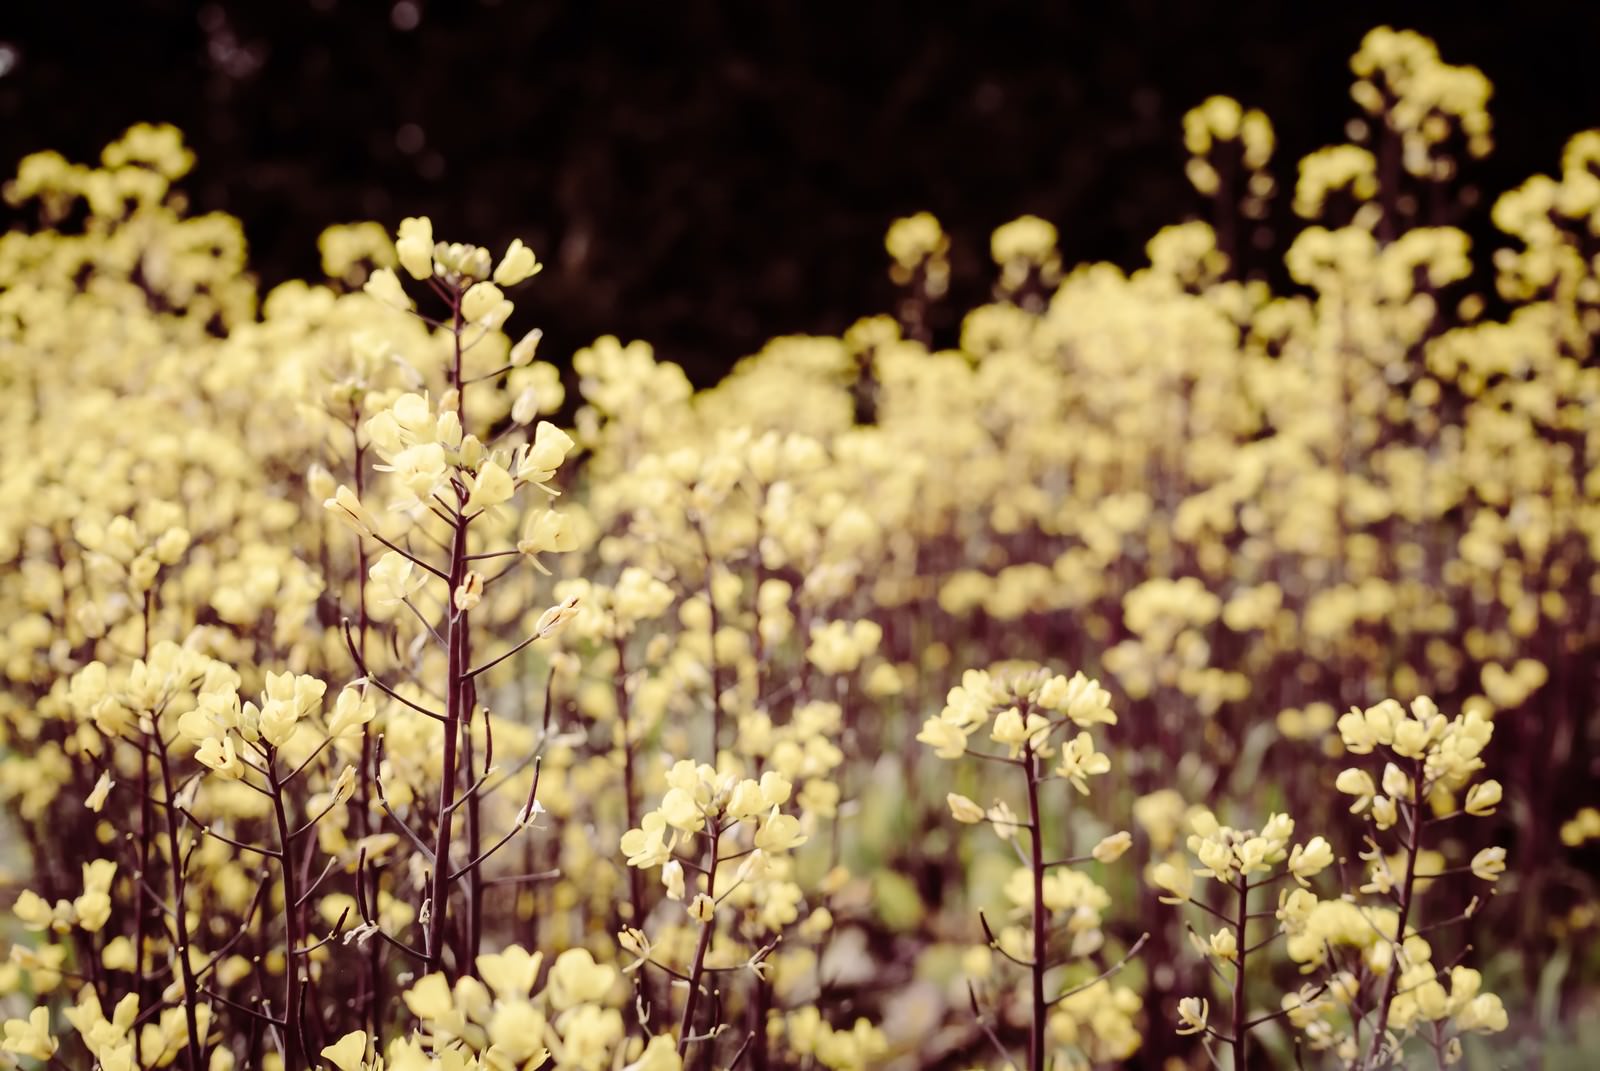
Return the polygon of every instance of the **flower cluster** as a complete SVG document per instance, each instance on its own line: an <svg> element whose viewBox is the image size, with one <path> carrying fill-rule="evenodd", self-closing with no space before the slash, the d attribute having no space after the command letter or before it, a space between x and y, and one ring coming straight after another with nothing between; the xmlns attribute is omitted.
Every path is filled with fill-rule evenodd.
<svg viewBox="0 0 1600 1071"><path fill-rule="evenodd" d="M1491 149L1487 80L1413 33L1378 28L1361 43L1346 139L1283 167L1267 113L1220 96L1191 110L1181 131L1202 213L1152 237L1146 266L1072 265L1052 222L1025 216L993 232L994 298L939 327L960 249L929 213L889 227L895 306L832 337L778 337L704 391L644 343L608 337L546 361L516 288L539 279L533 251L438 240L429 219L339 224L318 243L326 278L256 290L237 220L191 213L180 184L193 158L171 127L136 126L89 165L44 152L24 159L3 195L30 224L0 235L0 792L15 853L0 977L5 1051L23 1060L123 1069L460 1067L723 1068L1193 1065L1221 1044L1241 1067L1280 1059L1374 1069L1425 1056L1527 1063L1533 1008L1575 1008L1594 984L1594 964L1557 954L1600 924L1589 857L1600 819L1583 801L1596 701L1600 298L1600 132L1577 134L1558 163L1492 204L1506 246L1483 258L1459 228L1458 167Z"/></svg>

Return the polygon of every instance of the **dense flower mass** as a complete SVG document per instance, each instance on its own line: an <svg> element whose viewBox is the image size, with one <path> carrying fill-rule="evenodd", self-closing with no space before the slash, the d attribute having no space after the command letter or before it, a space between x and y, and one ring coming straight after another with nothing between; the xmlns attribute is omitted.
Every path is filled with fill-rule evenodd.
<svg viewBox="0 0 1600 1071"><path fill-rule="evenodd" d="M1210 214L1154 236L1147 267L1067 266L1053 225L1027 216L994 232L995 300L966 313L956 348L933 349L928 324L959 252L928 213L894 222L885 241L900 302L835 338L781 337L702 392L643 343L601 337L558 368L515 306L543 265L520 240L500 251L438 238L428 218L330 227L320 245L326 278L256 293L236 220L189 214L179 185L193 160L173 128L136 126L88 166L45 152L24 159L3 194L37 224L0 236L0 799L7 810L0 1050L28 1067L655 1070L1188 1067L1529 1066L1594 1005L1598 812L1589 793L1600 644L1600 130L1575 135L1559 165L1494 202L1504 245L1485 256L1453 224L1462 167L1491 150L1487 79L1414 34L1378 29L1355 55L1351 136L1279 176L1270 118L1225 97L1204 101L1183 124L1189 176ZM1292 285L1278 292L1248 269L1262 248L1277 248ZM1266 231L1281 180L1302 223L1289 237Z"/></svg>

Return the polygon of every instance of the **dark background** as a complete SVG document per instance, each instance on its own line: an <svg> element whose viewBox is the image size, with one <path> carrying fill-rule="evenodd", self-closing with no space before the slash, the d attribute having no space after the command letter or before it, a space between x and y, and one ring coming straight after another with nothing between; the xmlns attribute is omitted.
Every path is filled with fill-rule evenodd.
<svg viewBox="0 0 1600 1071"><path fill-rule="evenodd" d="M839 331L857 316L891 307L881 236L893 217L926 207L939 215L956 240L954 295L935 326L947 342L961 309L982 298L988 285L987 232L1026 211L1058 223L1067 262L1102 258L1135 265L1150 234L1203 208L1182 177L1181 114L1213 92L1267 109L1279 131L1278 182L1290 188L1298 154L1341 139L1351 105L1347 62L1366 30L1385 22L1435 36L1447 61L1480 65L1494 82L1495 156L1467 174L1488 193L1468 227L1479 234L1491 196L1537 171L1552 171L1567 135L1600 122L1600 4L1305 4L1258 0L1229 3L818 2L520 3L509 0L224 0L200 5L169 0L0 0L0 169L43 147L85 160L136 120L178 123L200 155L188 185L198 210L224 209L243 218L263 283L319 274L315 237L327 223L431 214L438 236L501 246L524 237L550 266L519 298L519 320L546 326L545 357L560 360L601 332L648 339L703 383L777 333Z"/></svg>

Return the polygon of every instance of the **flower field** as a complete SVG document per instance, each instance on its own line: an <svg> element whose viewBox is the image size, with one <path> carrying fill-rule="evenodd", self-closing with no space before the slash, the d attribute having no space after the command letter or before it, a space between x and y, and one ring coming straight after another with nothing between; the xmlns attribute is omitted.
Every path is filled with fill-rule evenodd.
<svg viewBox="0 0 1600 1071"><path fill-rule="evenodd" d="M1187 173L1211 214L1152 236L1145 268L1065 264L1053 225L1026 215L993 232L994 299L964 313L958 349L934 349L928 324L959 254L931 214L884 222L897 305L835 337L779 337L704 390L642 342L603 337L574 355L545 353L515 301L540 285L535 250L482 248L421 218L330 226L320 242L325 278L258 291L238 221L189 211L182 183L194 160L174 128L139 125L86 165L46 151L24 159L3 192L34 224L0 236L0 869L0 1058L29 1068L692 1071L819 1069L1581 1068L1600 1041L1600 796L1593 787L1600 670L1600 130L1575 133L1560 160L1492 202L1497 248L1471 247L1460 168L1493 150L1489 80L1415 34L1375 29L1355 56L1349 139L1294 162L1277 159L1269 116L1216 96L1186 116Z"/></svg>

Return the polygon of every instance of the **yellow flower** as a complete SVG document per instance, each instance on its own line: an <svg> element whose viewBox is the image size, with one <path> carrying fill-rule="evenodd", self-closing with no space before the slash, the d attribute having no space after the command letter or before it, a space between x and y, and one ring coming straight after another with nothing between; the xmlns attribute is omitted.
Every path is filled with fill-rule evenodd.
<svg viewBox="0 0 1600 1071"><path fill-rule="evenodd" d="M548 1028L545 1017L526 998L498 1001L486 1028L493 1052L501 1054L515 1065L537 1065L548 1058L545 1039Z"/></svg>
<svg viewBox="0 0 1600 1071"><path fill-rule="evenodd" d="M1100 840L1094 847L1091 852L1092 857L1097 861L1108 864L1117 860L1132 847L1132 835L1127 831L1119 831Z"/></svg>
<svg viewBox="0 0 1600 1071"><path fill-rule="evenodd" d="M681 862L676 859L670 859L662 865L661 880L669 900L681 901L686 894L686 885L684 869Z"/></svg>
<svg viewBox="0 0 1600 1071"><path fill-rule="evenodd" d="M953 760L961 757L966 751L967 736L960 728L940 718L930 718L925 721L922 729L916 737L917 741L934 747L936 756L942 759Z"/></svg>
<svg viewBox="0 0 1600 1071"><path fill-rule="evenodd" d="M1302 886L1307 885L1307 879L1319 873L1332 863L1334 858L1331 846L1320 834L1304 845L1295 845L1289 857L1287 865L1289 871Z"/></svg>
<svg viewBox="0 0 1600 1071"><path fill-rule="evenodd" d="M1508 1027L1508 1017L1500 998L1493 994L1482 994L1472 999L1454 1018L1457 1026L1461 1031L1483 1033L1496 1033L1505 1031Z"/></svg>
<svg viewBox="0 0 1600 1071"><path fill-rule="evenodd" d="M425 280L432 276L434 268L434 243L431 220L427 216L402 219L395 244L395 253L401 265L414 279Z"/></svg>
<svg viewBox="0 0 1600 1071"><path fill-rule="evenodd" d="M782 815L774 805L768 818L757 831L754 840L756 847L766 852L786 851L805 843L809 836L802 831L799 819L790 815Z"/></svg>
<svg viewBox="0 0 1600 1071"><path fill-rule="evenodd" d="M659 812L667 824L684 832L693 833L703 828L705 824L705 815L701 806L689 792L680 787L669 788L663 797Z"/></svg>
<svg viewBox="0 0 1600 1071"><path fill-rule="evenodd" d="M117 867L115 860L102 859L82 864L84 892L74 900L73 907L80 927L89 932L98 932L109 919L112 907L110 891Z"/></svg>
<svg viewBox="0 0 1600 1071"><path fill-rule="evenodd" d="M477 607L482 599L484 587L484 579L481 573L471 569L453 592L452 602L455 609L461 612L467 612Z"/></svg>
<svg viewBox="0 0 1600 1071"><path fill-rule="evenodd" d="M47 901L31 890L25 889L18 897L12 907L12 913L28 930L39 931L49 928L54 920L54 911Z"/></svg>
<svg viewBox="0 0 1600 1071"><path fill-rule="evenodd" d="M583 1004L600 1001L609 991L617 976L614 966L596 964L591 953L582 947L561 952L551 967L547 988L552 1005L558 1012Z"/></svg>
<svg viewBox="0 0 1600 1071"><path fill-rule="evenodd" d="M509 360L512 365L519 368L524 368L532 363L543 334L541 329L535 328L526 333L510 350ZM503 282L501 285L512 285Z"/></svg>
<svg viewBox="0 0 1600 1071"><path fill-rule="evenodd" d="M652 1037L639 1059L626 1065L621 1071L682 1071L683 1067L682 1059L678 1055L674 1038L669 1035L657 1035Z"/></svg>
<svg viewBox="0 0 1600 1071"><path fill-rule="evenodd" d="M1178 1013L1180 1025L1176 1032L1180 1035L1190 1035L1203 1033L1207 1028L1207 1022L1209 1014L1209 1000L1197 997L1186 997L1179 1000Z"/></svg>
<svg viewBox="0 0 1600 1071"><path fill-rule="evenodd" d="M245 767L237 755L231 735L220 737L208 737L202 740L195 754L196 760L220 776L231 779L243 777Z"/></svg>
<svg viewBox="0 0 1600 1071"><path fill-rule="evenodd" d="M515 468L517 478L536 484L543 485L551 479L575 444L571 437L547 421L542 421L536 426L534 440L531 445L526 445L518 451Z"/></svg>
<svg viewBox="0 0 1600 1071"><path fill-rule="evenodd" d="M467 323L493 328L499 327L511 313L513 307L496 284L483 280L468 288L461 301L461 316Z"/></svg>
<svg viewBox="0 0 1600 1071"><path fill-rule="evenodd" d="M495 269L493 277L495 283L503 287L514 286L541 271L543 267L537 260L533 251L524 245L520 239L513 239L505 254Z"/></svg>
<svg viewBox="0 0 1600 1071"><path fill-rule="evenodd" d="M1082 796L1090 794L1086 778L1107 773L1112 766L1108 755L1097 751L1091 734L1085 731L1062 747L1060 763L1055 772L1069 781Z"/></svg>
<svg viewBox="0 0 1600 1071"><path fill-rule="evenodd" d="M1003 801L997 800L994 806L987 811L987 816L992 824L995 833L1001 840L1010 840L1016 835L1020 827L1020 822L1014 811Z"/></svg>
<svg viewBox="0 0 1600 1071"><path fill-rule="evenodd" d="M111 778L109 770L102 772L89 796L85 799L85 805L90 810L97 813L101 810L116 782Z"/></svg>
<svg viewBox="0 0 1600 1071"><path fill-rule="evenodd" d="M1150 873L1150 882L1168 894L1160 898L1163 903L1172 904L1181 904L1191 899L1194 885L1194 875L1191 869L1180 861L1169 860L1155 864Z"/></svg>
<svg viewBox="0 0 1600 1071"><path fill-rule="evenodd" d="M45 1007L35 1007L26 1020L14 1019L4 1023L4 1040L0 1047L5 1051L42 1060L51 1060L60 1045L50 1033L50 1011Z"/></svg>
<svg viewBox="0 0 1600 1071"><path fill-rule="evenodd" d="M336 1042L321 1049L320 1055L340 1071L360 1071L366 1051L368 1040L365 1030L356 1030L345 1034Z"/></svg>
<svg viewBox="0 0 1600 1071"><path fill-rule="evenodd" d="M1464 809L1470 815L1482 817L1492 815L1502 798L1502 788L1497 780L1490 779L1474 785L1468 790Z"/></svg>
<svg viewBox="0 0 1600 1071"><path fill-rule="evenodd" d="M959 822L966 824L976 824L985 821L985 813L982 807L974 801L963 795L951 792L947 794L947 802L954 818Z"/></svg>
<svg viewBox="0 0 1600 1071"><path fill-rule="evenodd" d="M444 1019L454 1012L454 1000L445 974L435 972L418 979L410 988L402 993L402 998L406 1006L416 1018L425 1021Z"/></svg>
<svg viewBox="0 0 1600 1071"><path fill-rule="evenodd" d="M512 945L497 953L479 955L476 961L479 973L496 995L502 998L524 998L528 996L537 978L543 957L541 952L530 953L518 945Z"/></svg>
<svg viewBox="0 0 1600 1071"><path fill-rule="evenodd" d="M1480 850L1471 861L1471 872L1479 879L1493 883L1497 881L1506 868L1506 849L1496 846Z"/></svg>
<svg viewBox="0 0 1600 1071"><path fill-rule="evenodd" d="M1369 805L1376 794L1377 788L1370 774L1358 768L1352 767L1341 771L1337 778L1335 787L1339 792L1357 797L1356 801L1350 808L1350 813L1359 813Z"/></svg>
<svg viewBox="0 0 1600 1071"><path fill-rule="evenodd" d="M509 473L493 461L485 461L479 468L473 482L469 496L464 508L466 512L471 513L492 508L510 500L515 492L515 484Z"/></svg>
<svg viewBox="0 0 1600 1071"><path fill-rule="evenodd" d="M353 795L357 780L357 773L354 766L347 764L341 772L333 788L333 797L336 802L342 803L348 801Z"/></svg>
<svg viewBox="0 0 1600 1071"><path fill-rule="evenodd" d="M408 312L414 305L404 291L397 277L392 269L385 267L373 271L363 285L363 290L377 300L390 307Z"/></svg>

